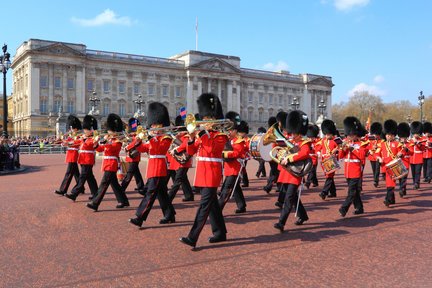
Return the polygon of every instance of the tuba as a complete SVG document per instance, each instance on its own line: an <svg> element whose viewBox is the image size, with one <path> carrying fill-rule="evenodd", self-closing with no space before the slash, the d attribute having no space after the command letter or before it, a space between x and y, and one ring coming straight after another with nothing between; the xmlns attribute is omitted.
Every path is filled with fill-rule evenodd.
<svg viewBox="0 0 432 288"><path fill-rule="evenodd" d="M290 155L298 152L299 148L289 141L283 134L278 127L278 123L276 123L270 127L264 136L263 142L265 146L271 143L277 143L281 146L276 146L271 150L270 155L273 161L279 164L283 161L282 160ZM288 171L288 172L297 177L302 177L308 174L313 167L312 160L309 158L304 160L300 160L292 163L289 163L285 166L281 166Z"/></svg>

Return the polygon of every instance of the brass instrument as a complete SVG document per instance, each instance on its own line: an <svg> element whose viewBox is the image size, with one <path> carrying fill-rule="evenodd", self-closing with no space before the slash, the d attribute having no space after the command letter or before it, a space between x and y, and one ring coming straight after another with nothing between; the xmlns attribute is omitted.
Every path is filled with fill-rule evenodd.
<svg viewBox="0 0 432 288"><path fill-rule="evenodd" d="M187 153L186 151L178 152L176 150L182 143L180 139L177 138L172 136L173 139L168 151L173 157L173 158L181 164L183 165L187 163L192 156Z"/></svg>
<svg viewBox="0 0 432 288"><path fill-rule="evenodd" d="M189 133L193 133L193 132L198 130L199 131L210 130L210 129L222 132L226 132L231 129L234 125L234 124L231 120L227 119L205 120L196 121L195 115L191 114L186 115L185 124L186 129Z"/></svg>

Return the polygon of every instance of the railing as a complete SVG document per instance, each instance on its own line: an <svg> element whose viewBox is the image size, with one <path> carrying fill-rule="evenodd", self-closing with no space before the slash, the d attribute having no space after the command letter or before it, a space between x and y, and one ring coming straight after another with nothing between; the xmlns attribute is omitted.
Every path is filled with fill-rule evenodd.
<svg viewBox="0 0 432 288"><path fill-rule="evenodd" d="M64 154L66 151L66 147L64 147L60 145L53 145L47 144L42 147L40 145L36 144L37 145L21 145L19 148L20 154Z"/></svg>
<svg viewBox="0 0 432 288"><path fill-rule="evenodd" d="M299 75L295 75L282 72L276 72L261 70L260 70L245 68L240 69L247 74L251 75L264 76L262 77L282 78L287 79L298 82L303 82L303 78Z"/></svg>

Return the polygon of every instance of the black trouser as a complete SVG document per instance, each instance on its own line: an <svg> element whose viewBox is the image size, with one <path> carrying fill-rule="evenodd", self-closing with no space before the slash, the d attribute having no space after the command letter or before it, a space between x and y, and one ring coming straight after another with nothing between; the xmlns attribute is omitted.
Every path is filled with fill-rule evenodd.
<svg viewBox="0 0 432 288"><path fill-rule="evenodd" d="M395 200L394 187L387 187L386 189L387 191L385 199L386 202L390 204L395 204Z"/></svg>
<svg viewBox="0 0 432 288"><path fill-rule="evenodd" d="M112 188L118 203L129 204L128 199L124 191L118 182L116 172L110 171L104 171L104 172L97 194L92 200L93 203L97 206L99 206L102 201L107 190L109 185Z"/></svg>
<svg viewBox="0 0 432 288"><path fill-rule="evenodd" d="M277 181L279 174L278 165L276 162L272 161L270 163L269 161L270 169L269 177L267 183L267 185L263 188L268 188L266 189L271 190L273 186L273 183Z"/></svg>
<svg viewBox="0 0 432 288"><path fill-rule="evenodd" d="M166 182L167 180L166 184L168 184L170 178L172 181L173 182L174 182L176 174L176 170L169 170L171 169L167 170L167 175L166 179L167 177Z"/></svg>
<svg viewBox="0 0 432 288"><path fill-rule="evenodd" d="M244 166L241 171L242 175L242 181L243 185L248 186L249 186L249 182L246 166L247 166L247 162L249 161L245 160L244 162Z"/></svg>
<svg viewBox="0 0 432 288"><path fill-rule="evenodd" d="M180 167L176 172L174 180L172 185L170 189L169 188L168 196L171 202L172 202L176 195L181 185L184 195L184 199L189 200L195 199L192 190L187 174L189 168L185 167Z"/></svg>
<svg viewBox="0 0 432 288"><path fill-rule="evenodd" d="M432 178L432 158L424 158L423 167L423 175L426 181L427 180L431 180Z"/></svg>
<svg viewBox="0 0 432 288"><path fill-rule="evenodd" d="M256 175L258 177L262 176L265 177L266 177L265 161L261 159L258 159L259 165Z"/></svg>
<svg viewBox="0 0 432 288"><path fill-rule="evenodd" d="M67 169L63 180L60 186L59 192L60 191L64 193L67 193L67 191L70 185L73 176L78 184L79 174L78 164L75 162L68 162Z"/></svg>
<svg viewBox="0 0 432 288"><path fill-rule="evenodd" d="M359 188L360 178L349 178L347 179L348 187L348 191L347 196L341 207L346 213L349 209L349 208L353 203L355 210L363 211L363 204L361 199L360 194Z"/></svg>
<svg viewBox="0 0 432 288"><path fill-rule="evenodd" d="M377 184L379 183L380 165L381 165L379 161L370 161L371 166L372 168L374 183Z"/></svg>
<svg viewBox="0 0 432 288"><path fill-rule="evenodd" d="M193 226L190 231L188 236L192 241L197 242L200 234L205 224L208 217L210 218L210 222L212 229L213 235L216 237L224 237L227 232L224 219L222 213L221 207L219 205L217 197L217 187L201 187L200 189L201 197L200 204L197 211Z"/></svg>
<svg viewBox="0 0 432 288"><path fill-rule="evenodd" d="M139 167L139 162L129 162L129 164L127 172L121 184L123 191L127 191L126 190L133 177L135 178L136 185L139 190L143 190L144 188L144 183Z"/></svg>
<svg viewBox="0 0 432 288"><path fill-rule="evenodd" d="M400 192L404 195L406 195L406 191L407 181L408 176L406 176L399 179L399 184Z"/></svg>
<svg viewBox="0 0 432 288"><path fill-rule="evenodd" d="M147 218L157 197L158 200L165 219L173 219L176 213L174 208L171 202L168 197L167 192L167 183L168 177L153 177L148 179L147 186L147 192L138 207L136 212L136 216L141 220L146 221Z"/></svg>
<svg viewBox="0 0 432 288"><path fill-rule="evenodd" d="M300 186L293 184L285 184L284 182L282 189L285 193L280 193L285 195L284 204L280 214L279 221L280 224L285 225L287 220L290 213L293 208L297 207L297 201L299 204L297 211L298 209L298 215L295 215L300 219L307 220L308 216L306 211L301 201L302 200L298 201L298 187Z"/></svg>
<svg viewBox="0 0 432 288"><path fill-rule="evenodd" d="M91 193L93 196L97 194L98 190L97 182L92 171L93 165L81 165L81 172L79 176L77 184L72 188L71 194L77 196L80 192L84 190L84 186L85 182L87 182L90 189Z"/></svg>
<svg viewBox="0 0 432 288"><path fill-rule="evenodd" d="M334 177L329 177L328 179L327 177L325 182L321 193L326 196L328 195L335 196L336 196L336 188L334 180Z"/></svg>
<svg viewBox="0 0 432 288"><path fill-rule="evenodd" d="M238 209L244 209L246 208L246 204L243 192L240 185L240 180L237 180L238 176L239 175L233 175L229 176L226 176L224 182L222 186L221 193L220 197L218 201L222 211L225 205L229 200L232 193L234 193L233 197L234 196ZM236 185L235 189L234 187L235 183Z"/></svg>
<svg viewBox="0 0 432 288"><path fill-rule="evenodd" d="M421 173L422 164L409 164L411 165L411 169L413 181L413 184L418 186L419 187L420 187L420 183Z"/></svg>
<svg viewBox="0 0 432 288"><path fill-rule="evenodd" d="M307 186L309 186L311 183L317 186L318 185L317 170L317 165L313 165L311 170L310 171L307 176L306 185Z"/></svg>

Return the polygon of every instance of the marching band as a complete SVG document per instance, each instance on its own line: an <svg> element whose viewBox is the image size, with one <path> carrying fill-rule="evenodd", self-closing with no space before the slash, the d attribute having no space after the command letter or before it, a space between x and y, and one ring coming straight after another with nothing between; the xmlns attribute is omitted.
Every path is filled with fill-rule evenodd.
<svg viewBox="0 0 432 288"><path fill-rule="evenodd" d="M68 119L70 131L62 137L62 145L67 147L66 157L67 169L59 189L54 192L75 201L87 183L91 192L87 207L97 212L109 185L114 190L118 209L130 206L125 191L134 177L138 192L144 196L133 218L129 219L131 224L141 227L148 216L157 197L164 216L158 223L163 224L176 223L173 201L180 186L184 194L183 201L194 201L194 193L201 196L194 222L187 236L179 238L179 241L194 248L209 216L213 236L207 240L211 243L226 241L227 229L222 211L228 201L233 197L237 205L236 214L246 213L246 200L242 188L248 186L246 163L250 156L261 163L255 176L266 176L264 163L268 162L270 166L267 183L262 189L269 194L276 183L279 193L275 206L281 209L279 219L273 227L282 233L290 213L295 209L296 225L301 225L310 219L301 200L302 191L319 185L317 168L320 163L324 177L324 184L318 196L323 200L334 197L341 192L342 187L336 187L334 178L341 168L340 162L344 162L344 176L347 182L347 195L338 212L344 218L353 204L355 215L365 213L362 198L362 186L366 159L371 164L374 187L380 187L380 175L384 174L386 191L383 203L387 208L396 203L395 191L398 181L400 199L406 195L410 169L414 189L420 189L422 168L425 183L432 182L432 124L428 122L399 123L389 118L382 124L378 122L372 123L368 132L357 117L348 116L343 120L345 138L341 138L333 120L325 119L319 127L310 123L306 114L302 111L279 112L275 117L269 117L268 129L260 127L257 134L248 139L249 128L247 122L241 120L238 113L230 111L224 115L219 97L211 93L204 93L197 99L199 114L189 114L184 121L181 115L176 118L175 126L171 125L167 108L162 103L153 102L148 105L146 128L137 119L132 117L126 125L117 114L109 114L105 125L107 133L99 134L97 119L90 115L85 116L82 123L77 117L71 115ZM103 176L99 185L92 173L97 151L103 153ZM147 170L144 181L139 168L142 154L148 154ZM195 177L192 190L187 174L195 154ZM172 186L168 189L169 169L175 172ZM76 179L76 185L67 194L72 178ZM125 162L120 155L122 149L126 152ZM124 177L118 178L120 172Z"/></svg>

